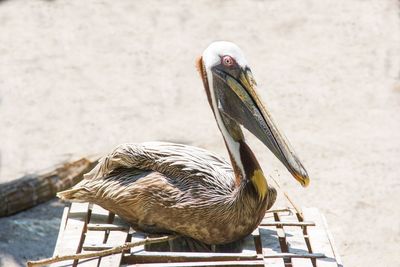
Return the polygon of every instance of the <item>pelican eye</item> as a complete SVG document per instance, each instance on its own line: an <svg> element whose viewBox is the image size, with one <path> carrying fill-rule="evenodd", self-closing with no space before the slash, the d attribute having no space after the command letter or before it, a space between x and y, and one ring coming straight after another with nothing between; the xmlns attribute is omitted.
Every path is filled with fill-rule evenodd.
<svg viewBox="0 0 400 267"><path fill-rule="evenodd" d="M227 55L225 56L223 56L221 60L223 65L227 67L231 67L234 63L234 61L232 57Z"/></svg>

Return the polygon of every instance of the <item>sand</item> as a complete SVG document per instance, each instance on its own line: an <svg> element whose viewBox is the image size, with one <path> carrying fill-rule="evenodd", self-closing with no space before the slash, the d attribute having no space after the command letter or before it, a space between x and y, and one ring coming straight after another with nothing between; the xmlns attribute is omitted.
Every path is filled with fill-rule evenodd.
<svg viewBox="0 0 400 267"><path fill-rule="evenodd" d="M303 189L260 142L249 136L250 143L266 173L276 176L299 205L317 207L324 213L346 266L394 266L400 262L399 184L400 148L400 31L399 2L394 0L278 1L103 1L99 0L41 1L8 0L0 2L0 146L1 159L0 181L4 182L82 155L108 151L119 143L165 140L199 146L226 156L226 151L208 105L201 82L194 68L194 60L211 41L224 39L236 42L244 50L259 86L260 93L277 121L295 148L311 176L310 188ZM18 215L0 219L0 266L23 266L26 259L34 259L51 255L63 206L55 200Z"/></svg>

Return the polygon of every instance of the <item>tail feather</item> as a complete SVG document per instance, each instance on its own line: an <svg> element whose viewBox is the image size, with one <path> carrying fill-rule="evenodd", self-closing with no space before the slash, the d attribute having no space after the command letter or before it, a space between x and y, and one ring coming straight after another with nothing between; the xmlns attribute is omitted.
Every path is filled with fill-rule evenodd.
<svg viewBox="0 0 400 267"><path fill-rule="evenodd" d="M62 191L57 193L57 197L61 198L60 199L69 201L74 202L86 202L88 201L87 197L89 192L89 190L84 187L75 187L70 189Z"/></svg>

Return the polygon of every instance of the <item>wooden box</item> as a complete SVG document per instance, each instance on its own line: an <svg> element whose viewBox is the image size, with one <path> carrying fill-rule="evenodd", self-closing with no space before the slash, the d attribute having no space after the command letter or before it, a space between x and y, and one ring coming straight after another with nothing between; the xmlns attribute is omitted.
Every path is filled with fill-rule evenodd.
<svg viewBox="0 0 400 267"><path fill-rule="evenodd" d="M332 237L328 229L324 216L315 208L302 208L304 219L292 209L286 208L267 212L260 226L244 240L243 250L239 253L221 253L217 252L207 253L181 252L166 251L162 252L146 251L145 246L134 247L122 253L101 257L71 261L65 261L52 264L51 266L134 266L152 267L159 266L267 266L282 267L321 266L334 267L343 266L333 243ZM98 206L85 203L74 203L69 207L65 207L54 255L63 255L108 249L129 242L133 242L144 239L147 235L133 230L118 217Z"/></svg>

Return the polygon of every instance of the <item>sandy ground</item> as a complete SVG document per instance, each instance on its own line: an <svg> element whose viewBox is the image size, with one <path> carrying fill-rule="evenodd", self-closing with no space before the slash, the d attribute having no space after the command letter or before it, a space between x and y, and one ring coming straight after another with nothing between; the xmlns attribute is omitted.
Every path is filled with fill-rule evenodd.
<svg viewBox="0 0 400 267"><path fill-rule="evenodd" d="M397 205L400 201L398 168L400 164L400 31L399 4L396 0L286 1L128 1L74 0L38 1L9 0L0 2L0 146L1 159L0 181L4 182L77 156L107 151L119 143L164 140L186 143L209 149L226 156L226 152L210 110L200 81L194 67L194 60L211 41L223 39L234 41L242 47L251 65L262 95L277 121L301 157L311 176L311 186L303 190L263 145L250 136L250 142L266 173L280 176L280 181L301 206L316 206L325 214L344 262L346 266L400 266L400 210ZM0 266L22 266L27 258L34 259L51 255L63 206L56 200L17 215L0 219Z"/></svg>

